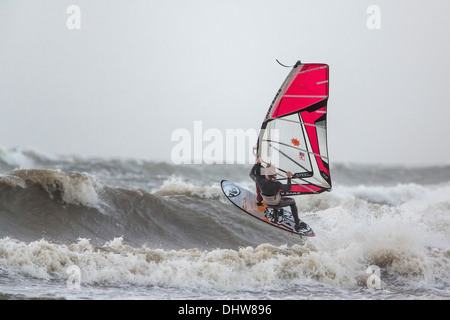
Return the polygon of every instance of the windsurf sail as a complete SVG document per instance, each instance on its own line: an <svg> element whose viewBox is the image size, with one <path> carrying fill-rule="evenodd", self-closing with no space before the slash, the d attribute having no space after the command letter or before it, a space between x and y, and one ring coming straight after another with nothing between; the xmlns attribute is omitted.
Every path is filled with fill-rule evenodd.
<svg viewBox="0 0 450 320"><path fill-rule="evenodd" d="M327 140L327 105L329 93L329 66L325 64L302 64L299 60L293 67L274 98L262 124L257 146L257 156L262 158L265 163L271 163L277 167L277 180L286 180L288 171L293 173L291 192L285 193L289 195L313 194L331 190L332 185L330 173Z"/></svg>

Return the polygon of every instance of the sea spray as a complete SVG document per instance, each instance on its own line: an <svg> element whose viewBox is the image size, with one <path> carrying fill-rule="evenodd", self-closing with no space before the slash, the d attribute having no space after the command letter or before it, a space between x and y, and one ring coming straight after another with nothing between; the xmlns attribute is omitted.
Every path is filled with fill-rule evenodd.
<svg viewBox="0 0 450 320"><path fill-rule="evenodd" d="M450 166L404 167L338 164L331 168L334 176L333 191L318 195L296 197L300 217L316 231L316 237L306 241L251 218L224 200L219 186L222 179L231 180L250 189L256 187L248 177L249 166L175 166L169 163L113 159L47 156L29 152L3 150L0 156L0 296L27 298L127 298L140 297L161 299L182 298L292 299L317 298L399 299L406 298L448 299L450 284ZM67 288L68 267L78 265L80 272L80 291ZM31 168L15 170L19 161L25 164L28 158Z"/></svg>

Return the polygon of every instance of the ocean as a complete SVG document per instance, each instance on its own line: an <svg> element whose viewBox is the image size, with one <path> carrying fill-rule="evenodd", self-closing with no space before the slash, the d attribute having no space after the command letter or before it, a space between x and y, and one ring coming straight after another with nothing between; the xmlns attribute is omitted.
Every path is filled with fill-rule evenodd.
<svg viewBox="0 0 450 320"><path fill-rule="evenodd" d="M339 163L331 164L333 191L318 195L296 197L300 218L309 224L317 235L312 238L300 238L252 218L236 208L224 196L220 188L222 178L254 190L253 182L248 175L252 165L175 165L170 163L131 159L49 155L27 149L0 149L0 299L130 299L211 300L234 299L240 300L397 299L449 300L450 296L450 165L432 166L398 166Z"/></svg>

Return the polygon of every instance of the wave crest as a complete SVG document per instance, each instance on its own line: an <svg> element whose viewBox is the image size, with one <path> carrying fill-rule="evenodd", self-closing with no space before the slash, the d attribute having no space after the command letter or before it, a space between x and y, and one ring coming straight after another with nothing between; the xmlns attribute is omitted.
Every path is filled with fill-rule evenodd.
<svg viewBox="0 0 450 320"><path fill-rule="evenodd" d="M46 191L50 198L67 204L80 205L88 207L98 207L99 203L99 197L98 193L102 190L103 186L92 176L86 173L72 172L66 173L58 170L36 169L17 169L5 175L0 175L0 183L6 184L12 187L20 187L24 189L33 186L37 186Z"/></svg>
<svg viewBox="0 0 450 320"><path fill-rule="evenodd" d="M181 178L177 177L170 177L169 179L165 180L159 188L155 188L152 192L157 195L170 196L180 196L178 195L210 199L220 199L223 194L221 188L219 184L215 184L208 186L197 186L190 182L185 181Z"/></svg>

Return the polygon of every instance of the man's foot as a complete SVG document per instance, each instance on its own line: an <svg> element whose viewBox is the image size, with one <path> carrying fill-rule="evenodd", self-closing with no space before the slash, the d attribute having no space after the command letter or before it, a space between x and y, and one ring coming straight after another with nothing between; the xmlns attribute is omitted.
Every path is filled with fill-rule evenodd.
<svg viewBox="0 0 450 320"><path fill-rule="evenodd" d="M257 202L256 205L258 206L262 206L265 205L261 202Z"/></svg>
<svg viewBox="0 0 450 320"><path fill-rule="evenodd" d="M307 223L305 223L302 221L298 222L300 223L296 223L294 228L296 229L294 230L298 232L302 230L307 230L308 228L306 224Z"/></svg>

